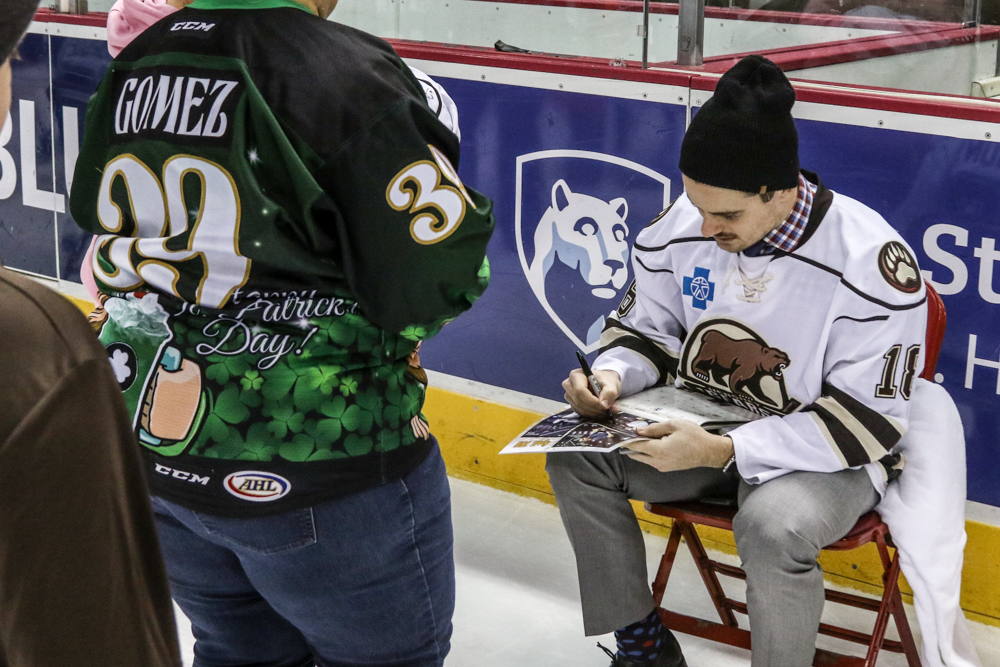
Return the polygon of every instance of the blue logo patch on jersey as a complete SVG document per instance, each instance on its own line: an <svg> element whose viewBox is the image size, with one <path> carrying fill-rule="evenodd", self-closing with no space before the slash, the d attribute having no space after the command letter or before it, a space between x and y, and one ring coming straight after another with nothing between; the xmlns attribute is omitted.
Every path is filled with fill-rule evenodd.
<svg viewBox="0 0 1000 667"><path fill-rule="evenodd" d="M709 281L710 270L700 267L696 267L693 276L685 276L683 286L683 295L692 297L692 306L697 309L706 310L708 302L714 300L714 282Z"/></svg>

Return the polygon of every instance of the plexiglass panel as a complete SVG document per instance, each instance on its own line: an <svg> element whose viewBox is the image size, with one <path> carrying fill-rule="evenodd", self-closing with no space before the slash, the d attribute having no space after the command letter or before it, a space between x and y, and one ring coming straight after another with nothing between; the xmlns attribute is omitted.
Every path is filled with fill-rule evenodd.
<svg viewBox="0 0 1000 667"><path fill-rule="evenodd" d="M705 9L702 49L704 71L724 72L734 56L763 52L781 65L790 78L953 95L990 96L992 79L997 73L999 28L975 25L976 17L983 15L974 2L962 0L916 2L836 0L774 0L769 3L717 0ZM582 2L550 0L341 0L332 19L387 38L491 48L499 42L542 54L595 57L640 62L643 50L643 2L595 1ZM649 7L648 60L652 68L675 68L678 62L679 4L653 1Z"/></svg>

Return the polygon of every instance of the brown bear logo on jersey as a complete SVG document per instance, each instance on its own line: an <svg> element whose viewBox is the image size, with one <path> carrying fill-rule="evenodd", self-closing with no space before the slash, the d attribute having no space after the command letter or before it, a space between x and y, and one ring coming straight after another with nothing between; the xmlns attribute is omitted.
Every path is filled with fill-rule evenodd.
<svg viewBox="0 0 1000 667"><path fill-rule="evenodd" d="M761 383L762 377L771 376L777 379L788 365L790 360L787 354L779 350L765 346L753 339L735 340L716 330L707 332L703 338L699 353L693 364L696 377L706 382L710 379L719 384L726 384L724 379L728 374L728 386L731 392L736 394L743 390L765 403L772 403L771 399L762 392Z"/></svg>
<svg viewBox="0 0 1000 667"><path fill-rule="evenodd" d="M679 372L686 385L715 397L762 414L789 414L801 404L797 401L788 399L782 372L792 363L786 352L770 346L752 330L740 323L730 320L711 320L699 324L686 341Z"/></svg>

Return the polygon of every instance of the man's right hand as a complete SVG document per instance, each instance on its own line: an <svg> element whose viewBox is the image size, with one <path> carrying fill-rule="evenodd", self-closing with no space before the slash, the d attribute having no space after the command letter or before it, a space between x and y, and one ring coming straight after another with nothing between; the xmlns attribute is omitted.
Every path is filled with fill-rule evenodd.
<svg viewBox="0 0 1000 667"><path fill-rule="evenodd" d="M621 388L621 379L618 373L614 371L594 371L594 376L602 386L600 397L596 397L591 391L587 378L581 369L574 369L569 376L562 384L565 391L565 398L570 405L579 415L589 418L599 418L606 417L608 410L613 410L613 405L619 396Z"/></svg>

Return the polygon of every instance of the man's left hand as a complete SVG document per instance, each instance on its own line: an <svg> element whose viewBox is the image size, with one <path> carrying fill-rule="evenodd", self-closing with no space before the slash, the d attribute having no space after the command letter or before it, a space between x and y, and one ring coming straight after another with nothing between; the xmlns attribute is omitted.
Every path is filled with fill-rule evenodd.
<svg viewBox="0 0 1000 667"><path fill-rule="evenodd" d="M662 472L685 470L700 467L724 468L734 454L733 442L729 437L710 434L700 426L690 421L677 419L661 423L657 423L638 429L638 434L651 439L627 443L626 448L631 451L624 453L635 460L651 466Z"/></svg>

